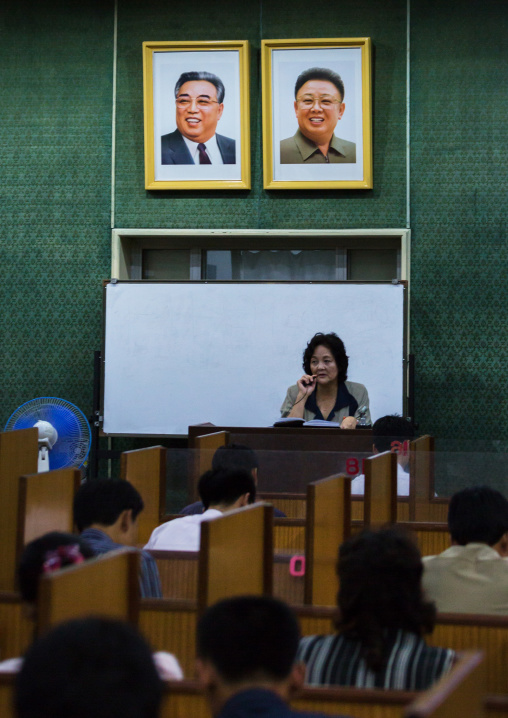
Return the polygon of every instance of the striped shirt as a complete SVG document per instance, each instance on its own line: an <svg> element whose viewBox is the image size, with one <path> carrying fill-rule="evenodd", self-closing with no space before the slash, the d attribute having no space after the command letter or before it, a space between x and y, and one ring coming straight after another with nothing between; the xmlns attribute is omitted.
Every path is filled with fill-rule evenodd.
<svg viewBox="0 0 508 718"><path fill-rule="evenodd" d="M340 634L304 637L300 642L297 659L306 663L306 683L310 685L331 685L408 690L425 690L450 669L455 658L455 653L451 650L428 646L423 639L412 633L399 630L387 632L385 647L387 658L384 668L376 673L368 667L362 655L362 646L358 640L348 638Z"/></svg>
<svg viewBox="0 0 508 718"><path fill-rule="evenodd" d="M162 589L157 565L153 557L147 551L140 551L141 555L141 562L139 579L140 589L140 594L142 598L158 598L162 597ZM81 534L81 536L91 548L95 555L103 554L119 548L123 548L123 546L114 542L106 533L97 529L87 528Z"/></svg>

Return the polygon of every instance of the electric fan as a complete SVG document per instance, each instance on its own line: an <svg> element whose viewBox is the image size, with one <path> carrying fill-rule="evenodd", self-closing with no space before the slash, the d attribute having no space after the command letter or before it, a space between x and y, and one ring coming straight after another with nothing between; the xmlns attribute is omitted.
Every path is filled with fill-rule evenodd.
<svg viewBox="0 0 508 718"><path fill-rule="evenodd" d="M77 406L65 400L54 397L40 397L31 400L18 407L9 418L5 427L5 431L37 427L39 432L39 472L75 466L80 467L85 462L89 452L91 440L91 432L89 424L84 414Z"/></svg>

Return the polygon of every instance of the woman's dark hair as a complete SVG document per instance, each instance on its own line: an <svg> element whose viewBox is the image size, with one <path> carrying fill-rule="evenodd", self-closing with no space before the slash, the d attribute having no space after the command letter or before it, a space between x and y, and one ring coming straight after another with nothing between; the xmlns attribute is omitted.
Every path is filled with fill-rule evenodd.
<svg viewBox="0 0 508 718"><path fill-rule="evenodd" d="M336 622L337 629L346 636L360 641L364 658L371 669L377 671L384 667L386 659L385 642L386 632L400 629L420 636L433 630L436 613L434 604L424 600L421 584L423 569L420 553L413 539L406 533L396 528L386 528L376 531L367 530L348 540L340 547L337 568L340 586L338 596L339 616Z"/></svg>
<svg viewBox="0 0 508 718"><path fill-rule="evenodd" d="M343 382L347 379L348 360L346 353L344 344L340 338L333 332L325 334L318 331L308 343L303 355L303 368L307 375L311 373L310 361L315 351L318 346L326 346L332 353L338 368L338 375L337 379L339 384Z"/></svg>
<svg viewBox="0 0 508 718"><path fill-rule="evenodd" d="M18 586L23 600L30 603L35 603L37 599L40 576L45 572L77 563L81 560L93 557L93 552L86 542L78 536L72 534L54 531L35 539L26 545L21 555L17 569ZM75 548L75 550L65 550Z"/></svg>

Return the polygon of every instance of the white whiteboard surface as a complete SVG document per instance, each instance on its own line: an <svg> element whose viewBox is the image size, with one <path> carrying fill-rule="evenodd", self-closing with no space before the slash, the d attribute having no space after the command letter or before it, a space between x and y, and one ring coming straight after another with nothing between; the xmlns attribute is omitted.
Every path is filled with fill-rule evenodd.
<svg viewBox="0 0 508 718"><path fill-rule="evenodd" d="M302 354L309 339L317 332L336 332L344 342L349 359L348 380L364 383L369 393L372 421L388 413L403 413L403 372L404 286L400 284L302 283L165 283L119 282L106 285L103 428L107 434L187 435L189 425L210 422L218 426L271 426L280 416L280 409L288 388L302 375Z"/></svg>

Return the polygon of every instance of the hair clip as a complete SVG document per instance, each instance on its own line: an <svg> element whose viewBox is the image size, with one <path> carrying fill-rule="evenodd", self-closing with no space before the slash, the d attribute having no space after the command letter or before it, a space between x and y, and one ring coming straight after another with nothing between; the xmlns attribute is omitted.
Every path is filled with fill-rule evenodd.
<svg viewBox="0 0 508 718"><path fill-rule="evenodd" d="M45 559L42 568L42 573L50 573L68 565L79 564L85 561L78 544L72 544L70 545L63 545L52 551L48 551L45 555Z"/></svg>

